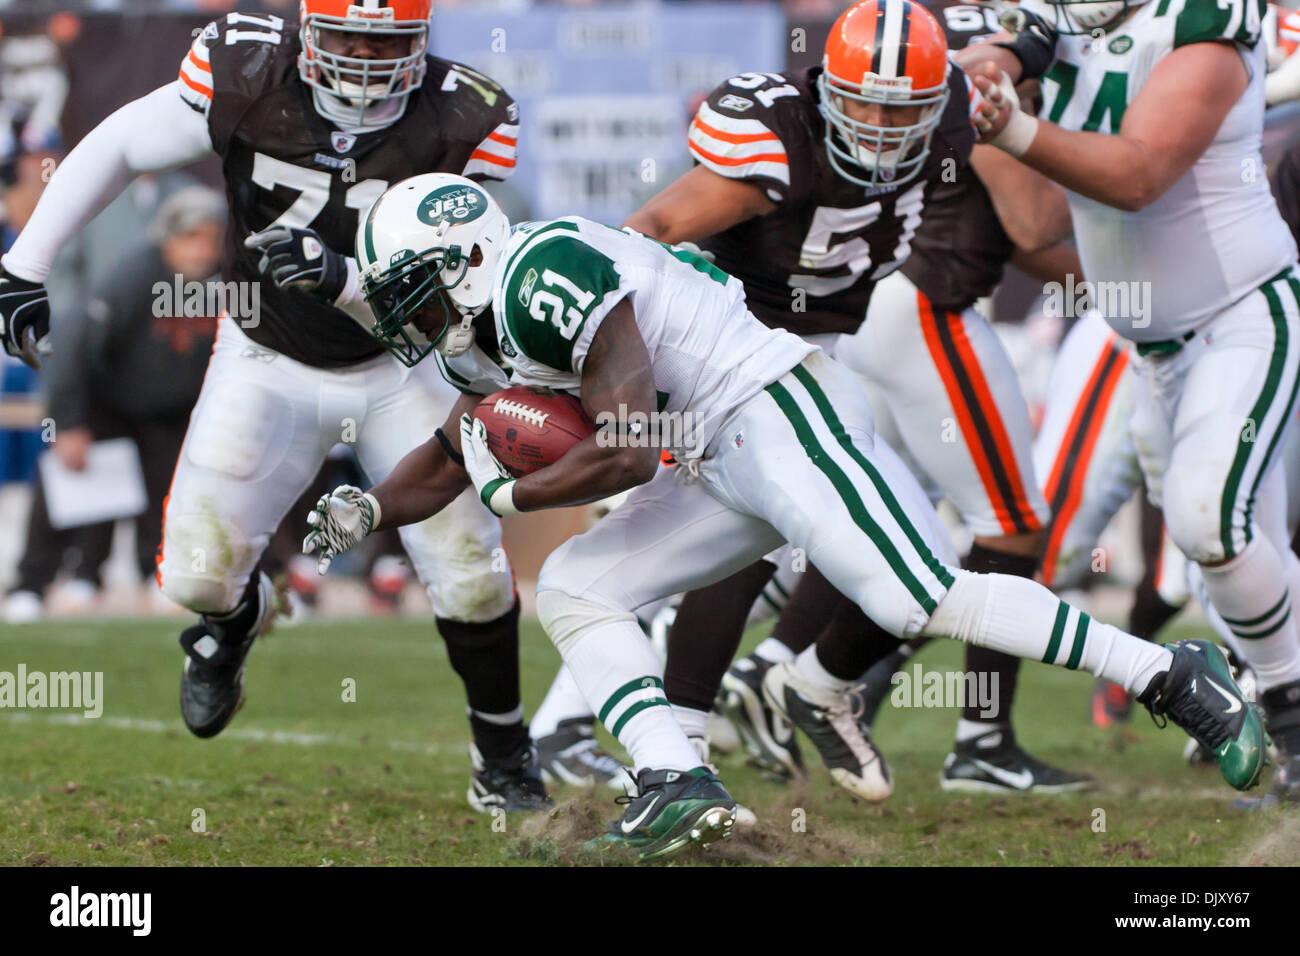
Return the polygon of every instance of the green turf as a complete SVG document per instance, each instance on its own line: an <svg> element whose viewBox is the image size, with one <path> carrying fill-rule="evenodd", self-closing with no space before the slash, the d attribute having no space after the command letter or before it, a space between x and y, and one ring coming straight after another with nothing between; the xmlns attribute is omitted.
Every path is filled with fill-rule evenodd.
<svg viewBox="0 0 1300 956"><path fill-rule="evenodd" d="M610 797L557 793L566 806L549 819L506 817L504 832L465 805L467 728L462 693L431 624L409 620L314 623L279 631L258 646L249 662L246 706L223 735L207 742L192 738L180 723L176 700L180 664L176 621L49 623L0 629L0 671L103 671L105 704L102 718L88 721L67 712L0 710L0 864L222 864L336 865L548 863L579 859L574 844L618 813ZM898 864L1232 864L1274 854L1280 830L1295 848L1290 820L1274 814L1243 815L1228 807L1233 794L1212 771L1191 771L1179 758L1185 737L1175 728L1158 731L1142 710L1124 731L1097 731L1086 722L1088 676L1033 664L1025 666L1015 719L1022 742L1044 759L1097 774L1099 791L1065 797L993 798L942 794L936 783L956 715L952 710L884 708L877 735L895 770L897 790L883 807L857 804L817 768L806 785L788 789L765 781L735 756L717 758L724 779L738 799L758 811L761 825L721 850L683 854L680 863L751 862ZM527 622L522 644L526 702L531 712L544 692L559 659L534 622ZM941 642L922 657L925 667L959 666L961 648ZM356 702L343 702L343 683L355 679ZM1105 832L1094 832L1099 809L1105 813ZM196 833L196 810L207 826Z"/></svg>

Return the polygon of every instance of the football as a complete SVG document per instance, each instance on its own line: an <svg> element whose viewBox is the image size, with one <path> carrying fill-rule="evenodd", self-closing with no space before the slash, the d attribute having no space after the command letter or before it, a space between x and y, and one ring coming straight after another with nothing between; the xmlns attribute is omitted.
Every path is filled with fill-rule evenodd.
<svg viewBox="0 0 1300 956"><path fill-rule="evenodd" d="M556 461L575 444L594 432L594 424L575 397L549 389L516 385L488 396L476 406L474 417L485 424L490 449L514 477L521 477Z"/></svg>

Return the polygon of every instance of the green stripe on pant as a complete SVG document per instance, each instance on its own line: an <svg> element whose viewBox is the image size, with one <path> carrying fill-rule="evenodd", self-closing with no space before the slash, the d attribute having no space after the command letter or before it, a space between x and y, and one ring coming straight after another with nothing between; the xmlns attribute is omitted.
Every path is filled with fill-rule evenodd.
<svg viewBox="0 0 1300 956"><path fill-rule="evenodd" d="M1263 386L1248 418L1253 427L1253 436L1257 437L1270 410L1287 367L1287 358L1291 347L1286 311L1275 284L1284 280L1294 302L1300 308L1300 283L1288 273L1261 286L1260 291L1267 300L1275 333L1275 343ZM1252 456L1259 444L1256 440L1243 440L1235 455L1225 483L1220 506L1220 533L1226 561L1238 553L1233 544L1233 516L1243 477ZM1245 508L1244 532L1246 544L1251 540L1251 516L1255 495L1285 424L1289 409L1293 408L1300 381L1300 374L1294 378L1287 404L1259 463Z"/></svg>
<svg viewBox="0 0 1300 956"><path fill-rule="evenodd" d="M928 614L932 614L937 606L937 602L905 562L889 536L871 517L853 482L826 451L817 439L809 422L788 390L778 382L770 384L766 389L791 424L801 444L812 462L829 480L849 512L855 524L868 536L907 590Z"/></svg>

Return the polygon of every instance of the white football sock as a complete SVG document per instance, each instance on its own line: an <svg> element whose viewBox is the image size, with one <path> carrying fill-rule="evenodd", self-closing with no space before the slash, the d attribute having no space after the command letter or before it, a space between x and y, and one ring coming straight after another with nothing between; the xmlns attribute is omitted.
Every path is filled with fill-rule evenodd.
<svg viewBox="0 0 1300 956"><path fill-rule="evenodd" d="M566 720L585 717L594 721L595 717L590 706L582 694L567 665L562 665L530 725L531 736L536 739L555 733L560 722Z"/></svg>
<svg viewBox="0 0 1300 956"><path fill-rule="evenodd" d="M1199 565L1205 590L1220 618L1238 639L1236 643L1241 655L1254 668L1261 690L1300 679L1300 639L1292 610L1291 590L1288 586L1288 568L1271 542L1263 536L1255 536L1243 551L1225 563L1215 566Z"/></svg>
<svg viewBox="0 0 1300 956"><path fill-rule="evenodd" d="M585 698L597 706L597 717L627 751L637 772L646 769L690 770L702 765L699 756L676 720L664 694L661 663L632 614L617 611L552 590L538 591L538 614Z"/></svg>
<svg viewBox="0 0 1300 956"><path fill-rule="evenodd" d="M670 705L674 716L684 733L689 737L698 737L703 738L707 737L706 731L708 720L708 712L676 705Z"/></svg>
<svg viewBox="0 0 1300 956"><path fill-rule="evenodd" d="M956 741L960 743L983 736L995 730L1004 729L1009 726L1009 722L1004 720L982 721L973 721L963 718L959 718L956 733Z"/></svg>
<svg viewBox="0 0 1300 956"><path fill-rule="evenodd" d="M1058 599L1048 589L1029 579L1004 574L979 574L961 570L922 634L953 638L1028 659L1065 666L1070 669L1084 669L1122 685L1130 693L1139 695L1156 675L1169 669L1173 655L1161 645L1150 643L1097 620Z"/></svg>
<svg viewBox="0 0 1300 956"><path fill-rule="evenodd" d="M795 659L795 653L786 645L777 639L769 636L759 644L753 653L761 659L770 663L783 663Z"/></svg>
<svg viewBox="0 0 1300 956"><path fill-rule="evenodd" d="M814 686L827 691L837 696L842 695L852 685L854 681L840 679L829 673L821 664L817 657L816 650L816 642L799 654L795 660L795 667L801 677Z"/></svg>

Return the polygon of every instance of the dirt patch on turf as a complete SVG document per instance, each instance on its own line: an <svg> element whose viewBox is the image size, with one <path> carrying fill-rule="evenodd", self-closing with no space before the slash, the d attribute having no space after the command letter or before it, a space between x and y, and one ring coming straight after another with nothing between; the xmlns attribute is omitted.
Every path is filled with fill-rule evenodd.
<svg viewBox="0 0 1300 956"><path fill-rule="evenodd" d="M1300 814L1289 810L1266 810L1261 812L1269 814L1274 819L1274 825L1264 837L1246 848L1242 857L1241 864L1247 866L1295 866L1300 856Z"/></svg>
<svg viewBox="0 0 1300 956"><path fill-rule="evenodd" d="M831 825L823 813L808 809L811 799L806 782L796 782L787 789L781 801L754 808L759 822L749 826L736 826L730 841L712 844L707 853L715 860L739 864L762 865L843 865L869 863L882 859L885 854L883 842L867 833L878 809L854 801L859 814L855 814L857 826L850 829Z"/></svg>
<svg viewBox="0 0 1300 956"><path fill-rule="evenodd" d="M582 849L582 845L602 833L618 813L607 795L590 791L559 803L545 815L537 814L529 815L520 826L520 835L511 845L511 856L547 863L573 865L603 863L596 855Z"/></svg>
<svg viewBox="0 0 1300 956"><path fill-rule="evenodd" d="M809 820L799 805L798 793L791 792L788 804L763 807L758 824L735 827L731 839L702 848L688 849L665 860L670 863L753 865L839 865L874 862L884 857L883 845L873 837L828 826L822 819ZM604 832L619 811L604 794L589 793L561 802L547 814L527 817L509 851L514 858L558 865L626 865L634 862L630 855L616 851L593 852L583 849L583 844Z"/></svg>

